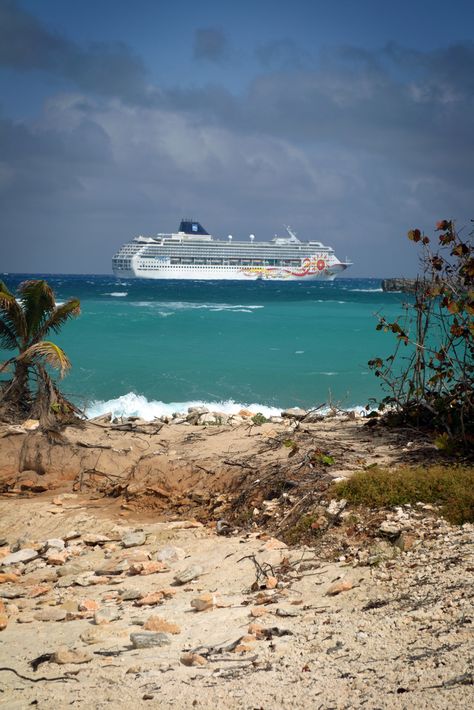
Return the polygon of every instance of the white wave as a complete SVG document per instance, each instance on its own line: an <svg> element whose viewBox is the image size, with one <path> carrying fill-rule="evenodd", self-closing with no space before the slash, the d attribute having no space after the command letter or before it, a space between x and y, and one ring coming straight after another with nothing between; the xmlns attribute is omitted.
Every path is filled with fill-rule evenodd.
<svg viewBox="0 0 474 710"><path fill-rule="evenodd" d="M265 416L279 416L282 409L254 403L250 404L238 403L232 400L213 402L207 402L200 400L166 403L159 401L149 400L144 396L131 392L114 399L92 402L90 406L86 408L86 417L91 418L110 412L115 417L137 416L147 421L165 415L169 416L177 412L187 412L189 406L205 406L211 411L216 411L228 414L236 414L242 409L246 409L254 413L261 413Z"/></svg>
<svg viewBox="0 0 474 710"><path fill-rule="evenodd" d="M376 292L383 292L383 289L381 288L365 288L367 289L361 288L356 288L352 289L348 289L352 292L365 292L369 293Z"/></svg>
<svg viewBox="0 0 474 710"><path fill-rule="evenodd" d="M101 295L116 297L126 297L128 294L128 292L107 292L109 293L104 293Z"/></svg>
<svg viewBox="0 0 474 710"><path fill-rule="evenodd" d="M236 312L253 312L254 310L264 308L264 305L250 305L219 303L200 303L175 301L137 301L132 303L133 306L166 309L173 311L188 310L207 310L211 312L219 312L223 311ZM103 294L106 295L119 295L117 294Z"/></svg>
<svg viewBox="0 0 474 710"><path fill-rule="evenodd" d="M295 351L296 356L297 355L304 354L305 351L297 350L299 351Z"/></svg>

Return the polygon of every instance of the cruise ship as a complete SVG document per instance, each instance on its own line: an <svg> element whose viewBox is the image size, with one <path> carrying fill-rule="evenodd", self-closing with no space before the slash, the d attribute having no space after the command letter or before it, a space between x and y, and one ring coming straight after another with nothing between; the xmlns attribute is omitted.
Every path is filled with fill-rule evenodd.
<svg viewBox="0 0 474 710"><path fill-rule="evenodd" d="M288 235L284 237L276 237L269 241L256 241L252 233L246 241L233 240L230 234L227 240L213 238L197 221L186 218L181 221L178 232L167 234L161 233L154 236L138 236L121 247L112 260L113 273L118 277L126 278L209 280L317 280L332 280L350 265L349 261L342 262L336 257L332 248L324 245L319 241L301 242L290 228L286 227Z"/></svg>

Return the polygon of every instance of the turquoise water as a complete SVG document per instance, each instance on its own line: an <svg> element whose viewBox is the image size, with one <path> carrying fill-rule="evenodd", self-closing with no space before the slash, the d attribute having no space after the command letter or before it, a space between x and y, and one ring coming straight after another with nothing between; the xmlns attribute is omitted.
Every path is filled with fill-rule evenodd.
<svg viewBox="0 0 474 710"><path fill-rule="evenodd" d="M64 391L92 414L111 409L151 416L170 409L182 408L195 401L244 405L257 404L260 409L292 406L313 407L331 400L345 407L364 406L370 398L382 395L378 381L368 369L367 361L376 356L389 355L393 346L393 336L375 332L377 311L394 318L400 311L404 295L382 293L379 279L340 279L331 283L189 282L120 281L110 276L46 276L60 302L73 295L81 298L82 314L78 319L67 324L61 334L53 339L66 349L74 367L63 383ZM26 276L5 274L4 281L14 289Z"/></svg>

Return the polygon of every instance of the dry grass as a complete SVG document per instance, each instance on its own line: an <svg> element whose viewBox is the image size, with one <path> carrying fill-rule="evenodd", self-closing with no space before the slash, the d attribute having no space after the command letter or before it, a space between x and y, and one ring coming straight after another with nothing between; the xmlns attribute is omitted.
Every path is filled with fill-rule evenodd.
<svg viewBox="0 0 474 710"><path fill-rule="evenodd" d="M345 498L352 503L377 508L408 504L427 503L438 505L443 516L452 523L461 524L474 521L474 467L462 466L438 466L425 467L407 467L393 470L373 469L356 473L348 480L334 484L330 492L334 497Z"/></svg>

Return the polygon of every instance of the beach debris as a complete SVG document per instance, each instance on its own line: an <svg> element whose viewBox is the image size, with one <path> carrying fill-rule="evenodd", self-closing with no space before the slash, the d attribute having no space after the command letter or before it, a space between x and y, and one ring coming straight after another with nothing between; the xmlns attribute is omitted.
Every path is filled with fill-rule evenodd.
<svg viewBox="0 0 474 710"><path fill-rule="evenodd" d="M192 581L196 579L201 576L204 572L203 568L199 564L195 564L188 567L182 571L177 573L174 577L175 583L179 585L183 585Z"/></svg>
<svg viewBox="0 0 474 710"><path fill-rule="evenodd" d="M168 645L172 642L166 633L160 632L156 633L152 632L135 632L130 634L130 640L134 648L138 649L156 647Z"/></svg>

